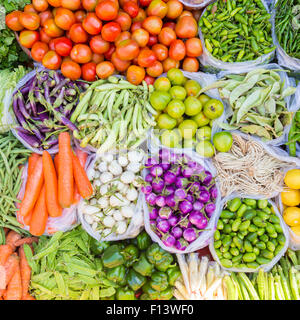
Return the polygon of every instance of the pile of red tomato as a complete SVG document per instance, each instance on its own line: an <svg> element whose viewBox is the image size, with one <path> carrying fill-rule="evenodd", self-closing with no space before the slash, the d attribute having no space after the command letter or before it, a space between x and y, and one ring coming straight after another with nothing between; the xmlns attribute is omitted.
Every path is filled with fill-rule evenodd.
<svg viewBox="0 0 300 320"><path fill-rule="evenodd" d="M60 68L64 76L74 80L81 78L88 81L94 81L97 77L103 79L115 73L126 73L128 81L134 84L138 84L145 80L149 84L154 82L155 78L174 67L193 72L199 70L199 63L197 59L202 53L201 41L198 37L197 19L200 12L192 12L185 10L181 2L177 0L58 0L32 0L32 4L25 6L24 12L14 11L6 16L6 23L9 28L19 33L19 41L22 46L31 50L31 55L34 60L43 64L46 68L55 70Z"/></svg>

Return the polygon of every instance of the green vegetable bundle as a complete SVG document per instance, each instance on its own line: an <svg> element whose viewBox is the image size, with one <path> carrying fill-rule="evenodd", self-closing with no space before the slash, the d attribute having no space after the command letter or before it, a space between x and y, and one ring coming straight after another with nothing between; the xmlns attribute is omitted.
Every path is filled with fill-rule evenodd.
<svg viewBox="0 0 300 320"><path fill-rule="evenodd" d="M153 90L152 86L148 86L145 81L142 85L137 86L132 84L125 80L114 77L109 77L108 80L99 80L93 83L87 91L82 96L79 103L71 117L71 122L76 123L78 130L73 133L75 138L81 140L81 147L86 147L88 144L95 148L99 148L98 152L103 153L112 148L122 144L122 148L133 148L138 146L146 139L148 130L156 124L152 116L157 114L148 101L150 95Z"/></svg>
<svg viewBox="0 0 300 320"><path fill-rule="evenodd" d="M228 109L226 113L228 123L223 123L219 124L222 129L229 130L240 130L245 133L259 136L265 141L275 139L283 135L285 126L291 123L292 113L288 111L285 98L295 94L296 88L289 86L285 88L285 84L278 73L283 70L267 69L256 69L244 74L230 74L226 75L220 80L202 89L200 92L201 93L213 88L218 88L221 98L228 103Z"/></svg>
<svg viewBox="0 0 300 320"><path fill-rule="evenodd" d="M300 111L297 111L294 115L291 126L288 136L288 140L287 144L289 148L289 154L292 156L296 156L296 146L300 141Z"/></svg>

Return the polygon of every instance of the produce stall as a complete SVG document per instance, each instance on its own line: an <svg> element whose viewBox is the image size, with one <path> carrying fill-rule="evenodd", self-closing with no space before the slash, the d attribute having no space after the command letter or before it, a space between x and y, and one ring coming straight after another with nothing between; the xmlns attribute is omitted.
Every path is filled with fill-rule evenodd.
<svg viewBox="0 0 300 320"><path fill-rule="evenodd" d="M300 2L296 0L219 0L211 1L145 0L3 0L0 7L0 300L300 300L300 62Z"/></svg>

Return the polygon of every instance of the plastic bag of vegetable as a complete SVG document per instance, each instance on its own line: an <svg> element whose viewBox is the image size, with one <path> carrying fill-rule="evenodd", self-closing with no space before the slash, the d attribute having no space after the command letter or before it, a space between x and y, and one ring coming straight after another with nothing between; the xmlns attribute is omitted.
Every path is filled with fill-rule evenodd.
<svg viewBox="0 0 300 320"><path fill-rule="evenodd" d="M235 195L224 198L220 204L220 210L218 210L218 216L215 222L215 232L209 245L210 251L213 257L225 270L235 272L256 272L260 267L265 271L269 271L277 263L287 250L289 243L289 233L287 228L278 209L273 201L251 196L240 198ZM232 232L237 234L232 237ZM229 220L233 220L231 224Z"/></svg>
<svg viewBox="0 0 300 320"><path fill-rule="evenodd" d="M207 6L212 2L215 0L181 0L179 1L187 7L193 9L199 9L203 8Z"/></svg>
<svg viewBox="0 0 300 320"><path fill-rule="evenodd" d="M163 249L172 253L186 253L193 252L208 245L210 238L213 233L213 228L220 205L221 198L216 172L210 161L202 159L194 151L177 151L165 149L161 149L157 155L151 154L151 157L147 159L143 175L145 182L142 187L143 197L144 218L145 228L153 241L158 243Z"/></svg>
<svg viewBox="0 0 300 320"><path fill-rule="evenodd" d="M95 191L94 196L88 200L81 200L78 211L79 215L79 219L83 227L91 236L99 241L115 241L137 237L143 226L142 196L139 190L142 181L141 172L145 155L144 151L140 149L135 150L123 150L119 152L111 151L102 155L91 154L88 158L86 165L86 171Z"/></svg>
<svg viewBox="0 0 300 320"><path fill-rule="evenodd" d="M51 236L58 231L66 232L78 226L77 211L78 206L77 204L67 208L63 209L62 215L56 218L52 217L48 217L46 228L44 235ZM24 196L27 179L28 162L27 162L22 173L22 183L17 199L21 200ZM24 225L23 229L29 231L29 226L25 225L22 217L17 214L17 219L20 223Z"/></svg>
<svg viewBox="0 0 300 320"><path fill-rule="evenodd" d="M272 34L274 42L276 46L276 55L279 65L294 71L300 71L300 56L299 41L300 37L299 22L297 22L297 16L299 16L300 11L299 2L295 1L285 1L277 0L273 2L271 11L272 13Z"/></svg>
<svg viewBox="0 0 300 320"><path fill-rule="evenodd" d="M275 50L271 36L270 12L267 4L264 0L260 0L253 2L246 2L248 9L245 5L245 1L236 3L236 8L234 9L230 0L223 3L226 8L219 12L212 6L218 6L220 1L209 5L203 12L199 21L199 37L201 40L203 48L203 53L199 58L201 63L204 67L205 71L215 73L221 70L227 70L233 72L237 72L241 70L244 72L263 64L267 63L273 59ZM258 40L259 34L257 33L260 29L260 23L264 20L264 29L267 25L267 33L269 37L268 46L264 48L260 47L261 43ZM251 35L249 30L251 27L249 23L251 12L245 16L242 12L246 10L251 11L252 9L259 11L263 10L259 18L252 20L253 29ZM204 38L203 29L212 32L216 30L213 34L218 34L226 40L222 41L221 46L218 40L214 39L210 42L210 37ZM236 40L233 40L233 44L230 43L231 38L243 40L243 35L252 36L251 43L244 43L244 46L233 47ZM207 19L207 11L208 9L218 13L219 19L215 21L216 25L212 26L212 20ZM216 57L221 48L223 51L221 60ZM267 53L260 55L260 52L264 52L265 49ZM261 36L265 39L264 31ZM227 39L228 34L233 37ZM233 19L233 23L230 22L229 19ZM226 13L230 11L230 16ZM213 14L208 14L209 16L213 16ZM253 60L256 54L257 58ZM250 59L246 59L248 55ZM229 48L225 50L226 46ZM245 52L247 48L249 51ZM228 41L229 45L227 46Z"/></svg>

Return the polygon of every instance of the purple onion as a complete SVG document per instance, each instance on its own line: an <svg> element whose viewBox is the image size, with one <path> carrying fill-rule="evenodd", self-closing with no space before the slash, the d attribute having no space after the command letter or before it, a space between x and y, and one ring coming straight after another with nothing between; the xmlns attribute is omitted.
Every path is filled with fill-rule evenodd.
<svg viewBox="0 0 300 320"><path fill-rule="evenodd" d="M162 219L164 220L160 220L159 223L158 221L156 225L158 229L159 230L164 233L168 232L170 228L170 226L169 222L165 219Z"/></svg>
<svg viewBox="0 0 300 320"><path fill-rule="evenodd" d="M179 251L184 251L186 248L188 244L188 243L185 242L184 239L179 239L181 240L177 240L175 244L176 249L181 250Z"/></svg>
<svg viewBox="0 0 300 320"><path fill-rule="evenodd" d="M204 205L203 203L199 201L195 201L193 204L193 210L197 211L201 211L203 209Z"/></svg>
<svg viewBox="0 0 300 320"><path fill-rule="evenodd" d="M141 187L141 191L145 194L148 194L152 192L152 188L151 185L144 185Z"/></svg>
<svg viewBox="0 0 300 320"><path fill-rule="evenodd" d="M175 183L176 179L176 175L172 172L171 171L167 171L164 175L163 178L165 182L166 185L169 185Z"/></svg>
<svg viewBox="0 0 300 320"><path fill-rule="evenodd" d="M175 189L174 195L177 200L182 200L186 198L187 194L185 190L181 188L180 188L176 190Z"/></svg>
<svg viewBox="0 0 300 320"><path fill-rule="evenodd" d="M159 178L160 179L154 179L152 183L152 187L153 191L158 192L156 193L161 193L163 190L165 184L163 180Z"/></svg>
<svg viewBox="0 0 300 320"><path fill-rule="evenodd" d="M203 214L198 211L193 210L195 211L190 212L189 217L190 218L188 218L191 223L195 225L197 225L201 220L203 216Z"/></svg>
<svg viewBox="0 0 300 320"><path fill-rule="evenodd" d="M165 206L166 204L165 197L161 195L158 195L156 198L156 202L155 202L157 206L161 207L161 208Z"/></svg>
<svg viewBox="0 0 300 320"><path fill-rule="evenodd" d="M152 182L154 178L151 174L147 174L145 178L145 181L149 183L151 183Z"/></svg>
<svg viewBox="0 0 300 320"><path fill-rule="evenodd" d="M171 234L177 239L181 238L183 233L183 231L180 227L176 226L171 229Z"/></svg>
<svg viewBox="0 0 300 320"><path fill-rule="evenodd" d="M153 193L149 193L151 194L148 194L145 196L146 202L152 206L154 206L156 203L156 198L157 196Z"/></svg>
<svg viewBox="0 0 300 320"><path fill-rule="evenodd" d="M199 201L205 203L209 201L210 199L210 195L208 191L201 191L199 195Z"/></svg>
<svg viewBox="0 0 300 320"><path fill-rule="evenodd" d="M208 203L205 207L205 212L206 212L208 217L210 218L213 213L215 212L216 208L215 204L213 203Z"/></svg>
<svg viewBox="0 0 300 320"><path fill-rule="evenodd" d="M162 166L157 164L153 166L150 169L150 174L154 177L159 177L163 175L163 168L161 167Z"/></svg>
<svg viewBox="0 0 300 320"><path fill-rule="evenodd" d="M196 240L197 236L196 232L195 232L194 228L188 228L183 231L183 235L184 239L190 243Z"/></svg>
<svg viewBox="0 0 300 320"><path fill-rule="evenodd" d="M191 194L187 194L186 198L185 199L192 203L194 202L194 198Z"/></svg>
<svg viewBox="0 0 300 320"><path fill-rule="evenodd" d="M202 230L206 228L208 224L208 222L207 218L203 215L199 222L196 224L197 229L198 229Z"/></svg>
<svg viewBox="0 0 300 320"><path fill-rule="evenodd" d="M182 172L182 176L186 178L189 178L193 175L194 171L192 168L188 167L187 167L183 169Z"/></svg>
<svg viewBox="0 0 300 320"><path fill-rule="evenodd" d="M216 186L214 184L210 189L210 194L213 199L216 199L218 196L218 190Z"/></svg>
<svg viewBox="0 0 300 320"><path fill-rule="evenodd" d="M174 193L175 191L175 187L171 185L167 185L167 187L166 185L164 191L166 195L169 195Z"/></svg>
<svg viewBox="0 0 300 320"><path fill-rule="evenodd" d="M161 163L161 167L162 167L164 171L165 169L165 171L170 169L171 165L170 163Z"/></svg>
<svg viewBox="0 0 300 320"><path fill-rule="evenodd" d="M149 158L146 160L145 167L148 168L149 168L159 163L158 162L155 158L151 157L153 158Z"/></svg>
<svg viewBox="0 0 300 320"><path fill-rule="evenodd" d="M192 203L186 200L185 200L179 203L179 209L183 214L187 214L188 213L191 211L192 211L193 207Z"/></svg>
<svg viewBox="0 0 300 320"><path fill-rule="evenodd" d="M177 226L175 225L178 223L179 219L178 217L172 214L172 216L171 214L168 218L168 221L171 227Z"/></svg>
<svg viewBox="0 0 300 320"><path fill-rule="evenodd" d="M149 213L149 218L152 219L156 219L158 216L158 209L154 207L153 207Z"/></svg>
<svg viewBox="0 0 300 320"><path fill-rule="evenodd" d="M167 205L172 208L176 206L176 203L174 194L173 194L166 196L165 199Z"/></svg>

